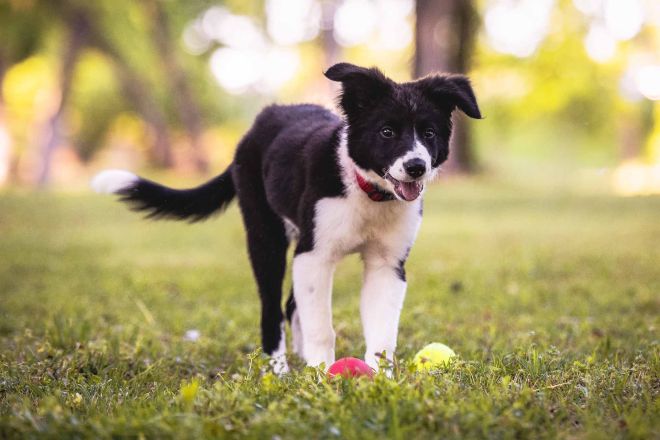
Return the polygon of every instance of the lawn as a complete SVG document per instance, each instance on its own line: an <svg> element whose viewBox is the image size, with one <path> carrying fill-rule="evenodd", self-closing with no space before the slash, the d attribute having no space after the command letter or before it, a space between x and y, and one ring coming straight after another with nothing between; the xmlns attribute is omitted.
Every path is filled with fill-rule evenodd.
<svg viewBox="0 0 660 440"><path fill-rule="evenodd" d="M423 226L408 263L409 291L401 321L397 368L392 379L328 381L320 371L305 369L294 359L294 373L280 379L266 372L266 363L258 348L258 302L244 247L244 234L235 205L219 218L197 225L145 222L108 198L85 193L24 193L11 191L0 194L0 438L24 437L319 438L658 438L660 434L660 349L658 339L660 308L660 197L618 198L606 195L544 190L486 180L443 182L432 187L426 200ZM338 356L361 356L364 349L359 318L360 260L353 256L340 265L335 280L334 310ZM445 370L427 374L412 373L409 362L418 349L432 341L446 342L461 358ZM188 330L199 330L200 339L185 338Z"/></svg>

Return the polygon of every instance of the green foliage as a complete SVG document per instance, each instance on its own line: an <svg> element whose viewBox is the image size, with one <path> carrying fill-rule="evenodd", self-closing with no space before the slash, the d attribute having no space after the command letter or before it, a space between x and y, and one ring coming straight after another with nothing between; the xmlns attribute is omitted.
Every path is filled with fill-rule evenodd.
<svg viewBox="0 0 660 440"><path fill-rule="evenodd" d="M481 107L486 119L477 124L473 124L483 156L487 158L492 148L505 149L518 156L546 159L559 158L579 164L608 165L619 160L623 139L622 128L642 118L642 113L650 104L646 102L629 102L621 93L621 83L627 68L633 64L637 51L645 47L653 47L654 40L642 33L632 42L622 43L613 59L604 63L599 63L589 58L583 41L587 32L590 18L580 13L570 0L561 0L553 9L549 32L535 53L526 59L495 53L484 39L477 48L474 58L474 74L481 96ZM645 124L639 134L642 139L652 131L652 124Z"/></svg>
<svg viewBox="0 0 660 440"><path fill-rule="evenodd" d="M83 161L88 161L104 144L104 138L110 125L120 112L129 110L120 92L120 87L117 83L111 63L100 53L96 51L89 51L82 58L77 67L73 82L72 99L72 126L76 128L77 135L74 140L77 152Z"/></svg>
<svg viewBox="0 0 660 440"><path fill-rule="evenodd" d="M236 97L223 90L210 72L209 57L221 43L214 42L206 53L197 56L188 53L182 42L183 30L209 7L220 4L236 14L246 15L265 30L266 22L264 2L260 0L133 1L129 0L13 0L0 2L0 74L31 56L48 59L50 81L58 88L62 57L70 35L72 11L84 11L94 35L86 37L90 46L101 46L104 58L76 71L98 69L99 83L74 84L74 97L67 104L67 133L83 160L90 161L103 142L118 113L129 108L148 124L166 125L175 148L185 147L182 134L192 135L183 122L182 114L194 114L177 107L181 97L171 81L173 76L163 60L169 56L175 59L184 77L203 129L221 125L246 126L263 106L273 101L290 102L317 100L323 93L321 72L328 60L321 39L297 45L302 63L296 77L273 96L260 96L251 92ZM556 1L551 14L549 31L534 54L524 59L497 53L489 44L482 19L470 73L486 120L473 124L476 142L482 161L490 165L503 150L523 158L545 161L559 159L582 165L612 165L621 159L621 152L653 159L657 151L658 124L653 122L659 109L649 101L629 102L622 96L620 84L627 70L658 51L658 28L648 23L631 41L619 42L616 57L600 64L588 58L583 41L593 18L580 13L572 0ZM410 58L414 56L414 47L393 51L376 50L368 44L341 49L340 58L362 64L379 66L395 79L409 79ZM108 78L108 69L116 63L130 70L130 83L138 83L145 96L126 100L122 95L127 91ZM29 137L40 124L30 121L9 121L17 152L24 152L35 143ZM48 118L49 107L34 110L27 106L7 105L8 113L29 113L38 121ZM155 40L164 22L167 31L167 50L162 54ZM482 18L491 2L479 0L474 2ZM39 96L56 95L58 91L41 87ZM153 5L160 5L167 19L159 20ZM83 60L98 55L99 47L83 56ZM135 101L150 103L147 110L139 109ZM147 137L135 149L148 150Z"/></svg>
<svg viewBox="0 0 660 440"><path fill-rule="evenodd" d="M12 64L21 61L36 51L41 43L45 29L48 24L48 17L45 8L37 7L26 2L1 1L0 6L0 68L6 69Z"/></svg>
<svg viewBox="0 0 660 440"><path fill-rule="evenodd" d="M2 194L0 203L0 437L84 437L395 438L651 438L660 435L658 395L659 351L657 333L659 311L660 249L651 245L660 233L660 198L620 198L538 190L485 181L444 183L432 188L427 198L422 229L408 265L409 292L402 318L397 363L392 380L379 375L374 381L331 381L294 358L294 373L280 379L267 372L267 362L258 350L258 302L249 268L237 208L231 208L223 217L201 225L143 222L110 199L97 196L53 194ZM364 349L358 311L359 259L350 257L337 271L334 306L339 356L360 356ZM450 368L430 375L413 374L409 362L417 350L430 341L444 341L461 356ZM198 329L202 336L194 343L183 338L188 329Z"/></svg>

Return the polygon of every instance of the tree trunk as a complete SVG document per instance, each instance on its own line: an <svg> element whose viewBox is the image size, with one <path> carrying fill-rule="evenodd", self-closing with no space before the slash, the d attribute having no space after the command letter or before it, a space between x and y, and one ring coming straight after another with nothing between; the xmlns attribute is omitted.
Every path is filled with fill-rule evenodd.
<svg viewBox="0 0 660 440"><path fill-rule="evenodd" d="M150 89L135 69L131 68L121 55L110 43L101 32L97 31L98 27L94 27L90 33L90 44L108 56L112 61L124 95L138 114L149 124L153 131L154 138L151 150L151 159L154 164L160 167L167 168L173 166L173 161L169 129L166 118Z"/></svg>
<svg viewBox="0 0 660 440"><path fill-rule="evenodd" d="M12 178L12 169L11 165L12 159L12 141L5 117L4 99L3 92L3 85L6 69L5 57L0 48L0 186L1 186Z"/></svg>
<svg viewBox="0 0 660 440"><path fill-rule="evenodd" d="M467 73L473 49L477 22L478 22L472 0L416 0L416 20L415 39L416 49L414 63L414 76L419 77L438 71L444 72ZM453 134L450 143L450 156L444 167L448 172L470 172L475 170L477 166L472 146L469 127L466 116L456 111L453 117Z"/></svg>
<svg viewBox="0 0 660 440"><path fill-rule="evenodd" d="M195 156L195 165L199 172L208 172L208 163L202 145L203 124L200 110L193 96L183 70L177 60L176 51L172 44L172 38L166 13L160 0L150 0L144 3L153 27L153 39L164 66L167 79L170 81L174 96L174 101L178 113L189 137Z"/></svg>
<svg viewBox="0 0 660 440"><path fill-rule="evenodd" d="M134 108L150 126L153 131L153 141L151 151L151 160L156 166L164 168L171 168L174 164L172 153L171 142L169 135L169 128L164 114L159 108L155 98L150 92L148 87L136 72L120 59L113 57L114 67L121 85L122 91L124 95Z"/></svg>
<svg viewBox="0 0 660 440"><path fill-rule="evenodd" d="M62 140L63 122L64 110L69 97L75 67L81 51L85 43L89 29L88 23L80 13L70 16L66 23L70 31L69 39L62 58L60 78L60 100L57 108L54 114L50 117L42 138L41 168L39 174L37 183L41 187L45 186L49 183L51 172L52 160L54 152L56 148Z"/></svg>

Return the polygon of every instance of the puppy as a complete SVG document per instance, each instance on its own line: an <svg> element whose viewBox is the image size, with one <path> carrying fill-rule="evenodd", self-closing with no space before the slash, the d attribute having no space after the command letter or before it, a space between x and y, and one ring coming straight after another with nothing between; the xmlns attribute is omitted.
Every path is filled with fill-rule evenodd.
<svg viewBox="0 0 660 440"><path fill-rule="evenodd" d="M381 356L391 360L396 348L399 317L406 291L405 262L420 225L422 216L422 197L425 187L448 156L452 112L457 108L473 119L482 117L468 78L461 75L432 75L412 82L396 83L377 70L340 62L326 71L326 77L343 85L339 101L343 117L317 105L273 105L263 110L238 145L233 162L223 173L199 187L183 190L171 189L126 171L107 170L96 176L91 184L99 192L117 194L135 210L145 212L148 218L199 221L223 210L237 197L246 231L248 250L262 305L261 326L263 350L269 355L276 373L288 372L286 359L285 316L291 325L293 350L311 366L330 365L335 361L335 338L331 310L333 273L338 262L348 254L359 253L365 264L360 309L366 346L365 361L376 370ZM293 262L293 287L284 311L282 307L282 285L285 274L287 249L292 243L295 247Z"/></svg>

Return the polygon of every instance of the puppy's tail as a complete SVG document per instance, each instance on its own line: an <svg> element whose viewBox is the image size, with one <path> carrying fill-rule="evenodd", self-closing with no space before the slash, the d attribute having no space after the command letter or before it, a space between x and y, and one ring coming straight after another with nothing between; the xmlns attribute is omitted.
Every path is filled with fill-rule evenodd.
<svg viewBox="0 0 660 440"><path fill-rule="evenodd" d="M190 222L200 221L224 210L236 195L230 166L227 170L209 181L195 188L176 190L140 177L130 172L122 170L105 170L95 176L91 182L92 188L99 193L119 194L121 202L126 202L132 210L146 213L146 218L153 219L163 219L186 220Z"/></svg>

